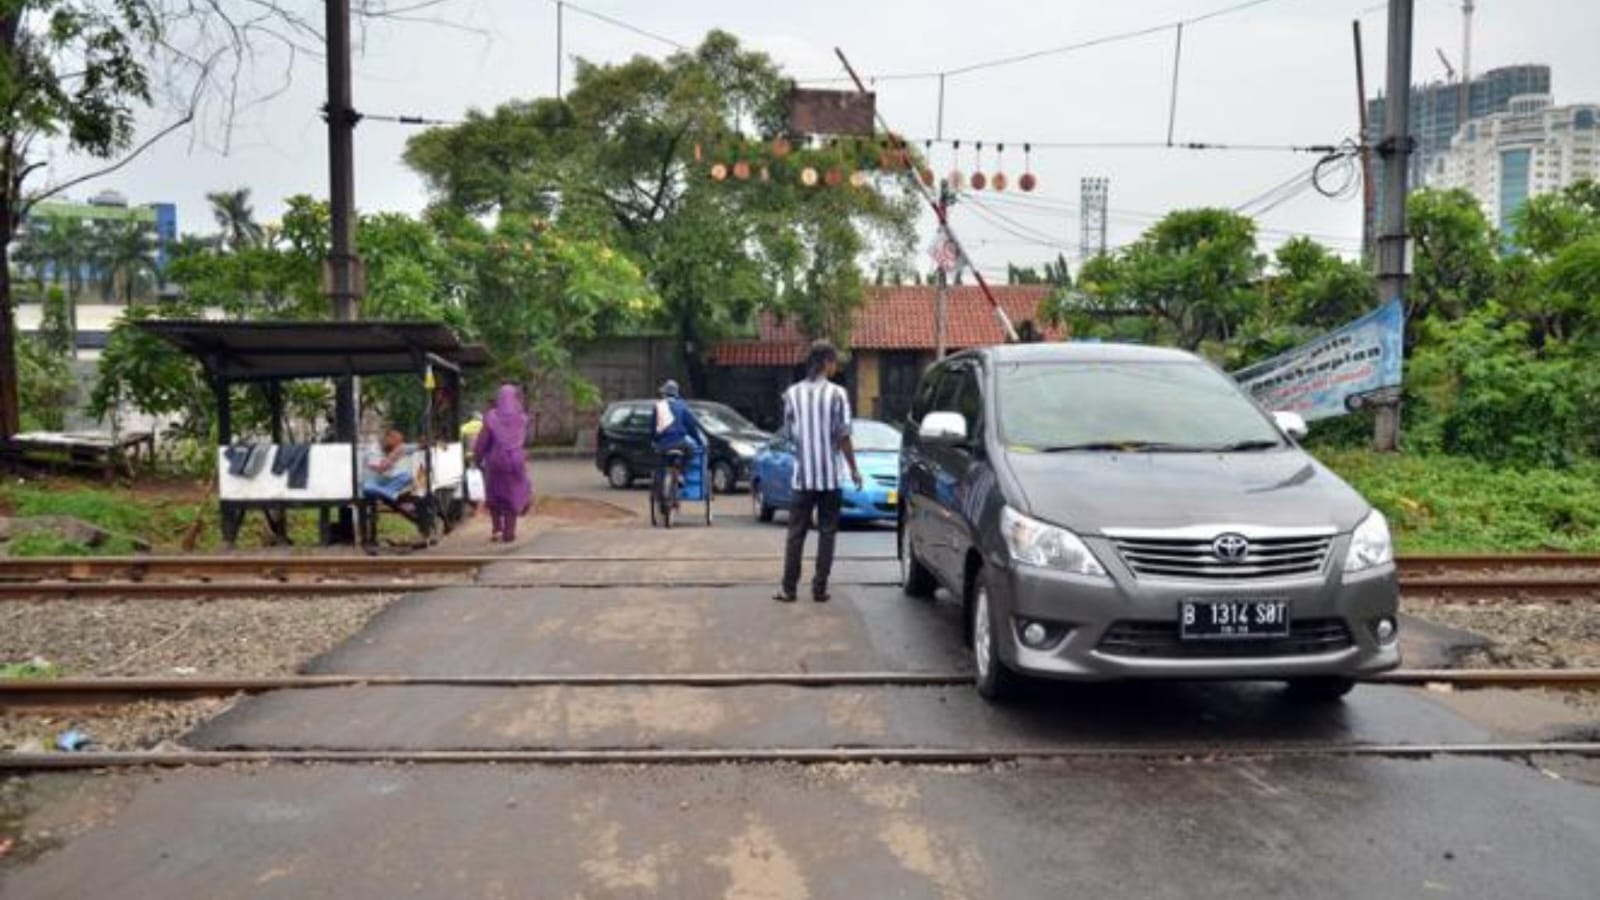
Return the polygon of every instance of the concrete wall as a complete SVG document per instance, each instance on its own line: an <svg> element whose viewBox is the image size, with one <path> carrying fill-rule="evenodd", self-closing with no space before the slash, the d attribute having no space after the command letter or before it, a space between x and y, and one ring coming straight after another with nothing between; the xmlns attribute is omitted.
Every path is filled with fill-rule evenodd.
<svg viewBox="0 0 1600 900"><path fill-rule="evenodd" d="M530 392L530 409L536 416L533 440L538 445L572 446L584 450L593 450L599 414L609 402L653 396L660 382L669 377L687 383L674 351L674 342L668 337L608 339L594 343L577 352L577 366L579 373L598 389L600 400L596 406L581 409L574 404L565 384L551 384Z"/></svg>

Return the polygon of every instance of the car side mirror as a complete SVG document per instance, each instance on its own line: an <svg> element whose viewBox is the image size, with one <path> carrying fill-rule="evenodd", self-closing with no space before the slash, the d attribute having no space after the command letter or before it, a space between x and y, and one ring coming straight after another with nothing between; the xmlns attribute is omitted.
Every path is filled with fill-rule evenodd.
<svg viewBox="0 0 1600 900"><path fill-rule="evenodd" d="M1273 416L1278 428L1292 439L1297 440L1302 440L1310 433L1307 424L1301 415L1295 412L1287 411L1274 411Z"/></svg>
<svg viewBox="0 0 1600 900"><path fill-rule="evenodd" d="M922 420L918 429L919 438L925 443L939 445L963 445L968 439L966 419L959 413L946 411L929 412Z"/></svg>

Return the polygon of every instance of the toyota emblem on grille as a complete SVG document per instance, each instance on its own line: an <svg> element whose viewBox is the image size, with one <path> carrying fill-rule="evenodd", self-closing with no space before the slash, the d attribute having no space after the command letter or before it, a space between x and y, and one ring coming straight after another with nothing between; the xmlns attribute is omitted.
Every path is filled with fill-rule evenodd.
<svg viewBox="0 0 1600 900"><path fill-rule="evenodd" d="M1229 562L1241 562L1247 555L1250 547L1249 542L1244 536L1233 533L1219 535L1212 543L1213 553L1218 559Z"/></svg>

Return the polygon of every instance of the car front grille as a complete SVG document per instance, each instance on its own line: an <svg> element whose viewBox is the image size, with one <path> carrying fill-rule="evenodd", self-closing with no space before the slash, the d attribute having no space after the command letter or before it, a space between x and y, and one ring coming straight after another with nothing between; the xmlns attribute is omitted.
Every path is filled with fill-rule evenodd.
<svg viewBox="0 0 1600 900"><path fill-rule="evenodd" d="M1236 560L1219 557L1213 546L1216 537L1113 536L1116 547L1123 560L1137 577L1168 578L1214 581L1253 580L1314 575L1323 572L1333 540L1331 534L1298 534L1250 538L1247 552Z"/></svg>
<svg viewBox="0 0 1600 900"><path fill-rule="evenodd" d="M1117 621L1104 633L1097 648L1101 653L1124 657L1192 659L1197 658L1239 658L1307 655L1335 652L1352 646L1353 642L1349 631L1341 619L1307 619L1291 622L1290 636L1277 638L1181 640L1177 622Z"/></svg>
<svg viewBox="0 0 1600 900"><path fill-rule="evenodd" d="M870 476L873 481L881 485L892 488L898 486L898 475L874 475Z"/></svg>

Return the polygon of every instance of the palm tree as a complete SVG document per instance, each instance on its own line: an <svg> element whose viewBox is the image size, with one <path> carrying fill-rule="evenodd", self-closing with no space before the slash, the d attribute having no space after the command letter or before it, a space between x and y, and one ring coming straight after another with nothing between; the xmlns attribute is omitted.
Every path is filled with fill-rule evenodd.
<svg viewBox="0 0 1600 900"><path fill-rule="evenodd" d="M114 296L117 287L121 287L125 303L131 306L136 295L150 288L156 267L156 236L150 223L134 219L100 220L95 227L97 250L96 267L100 273L103 296L109 300Z"/></svg>
<svg viewBox="0 0 1600 900"><path fill-rule="evenodd" d="M253 219L254 211L250 204L250 188L238 188L234 190L208 193L207 198L211 204L214 217L222 231L221 244L228 249L236 252L242 249L260 244L264 236L262 226Z"/></svg>

